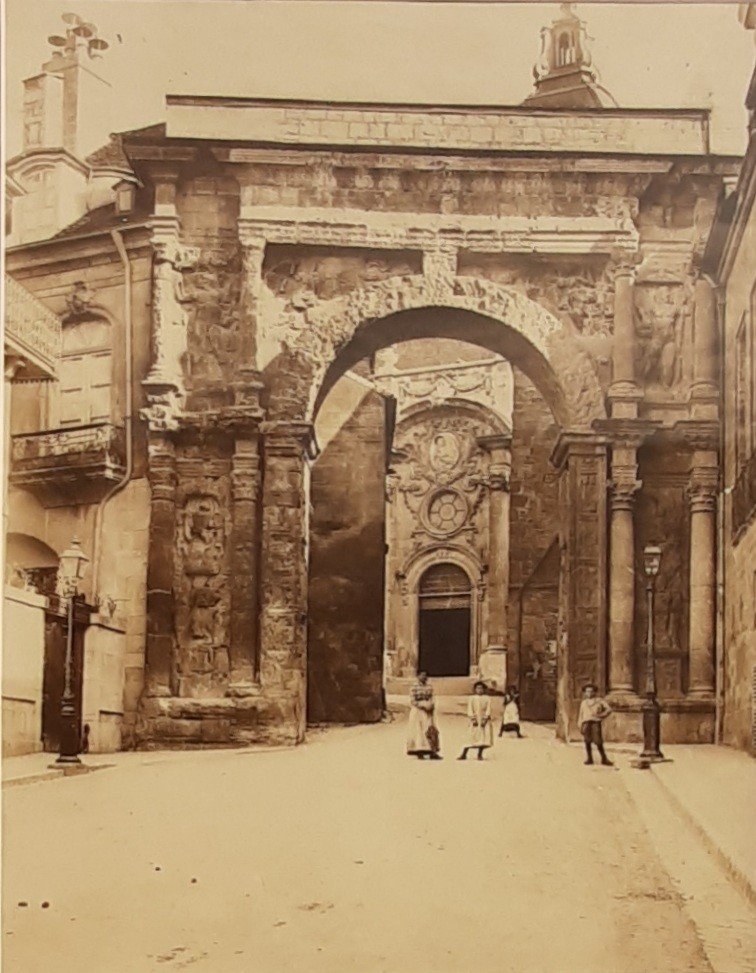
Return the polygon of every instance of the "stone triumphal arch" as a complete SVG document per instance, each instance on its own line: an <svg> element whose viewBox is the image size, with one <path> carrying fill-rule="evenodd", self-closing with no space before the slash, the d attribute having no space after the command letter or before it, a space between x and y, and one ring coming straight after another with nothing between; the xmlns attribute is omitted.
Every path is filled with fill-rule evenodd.
<svg viewBox="0 0 756 973"><path fill-rule="evenodd" d="M331 444L318 459L316 428L339 381L372 382L360 364L404 341L461 339L508 363L529 389L522 402L542 401L555 427L549 477L555 481L556 539L546 538L538 556L558 580L557 725L564 735L573 731L580 685L589 678L612 695L615 713L607 732L624 739L638 727L645 619L637 569L642 543L666 538L672 552L660 580L660 692L677 739L708 739L713 726L713 567L707 568L717 464L713 297L695 264L724 171L706 147L704 116L601 109L454 109L440 129L437 110L403 106L335 106L170 98L167 125L124 135L121 144L135 173L152 194L152 364L142 384L151 494L147 651L137 736L142 744L302 740L308 715L308 626L313 654L313 618L340 583L346 599L350 577L309 578L311 479L316 486L315 520L347 535L332 486L323 471L355 487L354 465ZM511 595L504 541L475 563L456 564L451 530L435 547L460 606L468 594L452 567L465 571L471 600L485 587L486 618ZM494 429L477 435L492 523L508 530L512 430ZM482 622L471 607L481 653L511 652L511 629ZM392 565L397 591L408 577L430 609L434 574ZM359 654L353 645L348 668L330 675L362 700ZM372 688L349 718L378 718L381 700ZM517 501L524 518L536 485L523 476ZM342 422L355 430L368 413L355 407ZM328 669L326 626L317 645L321 666ZM370 685L380 690L380 666L372 660ZM388 467L376 471L382 505ZM517 598L537 603L524 582Z"/></svg>

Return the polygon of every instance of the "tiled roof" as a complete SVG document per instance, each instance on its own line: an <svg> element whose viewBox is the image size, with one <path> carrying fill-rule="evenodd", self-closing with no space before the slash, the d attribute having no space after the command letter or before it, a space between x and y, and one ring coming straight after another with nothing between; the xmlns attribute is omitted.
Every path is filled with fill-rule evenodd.
<svg viewBox="0 0 756 973"><path fill-rule="evenodd" d="M137 193L136 204L133 210L128 213L116 213L115 203L109 203L92 210L85 214L77 220L54 235L51 239L55 240L79 236L117 228L123 225L137 223L147 218L150 211L143 194Z"/></svg>
<svg viewBox="0 0 756 973"><path fill-rule="evenodd" d="M124 140L133 141L150 140L156 137L165 137L165 122L152 125L132 130L128 130L111 134L109 142L86 157L86 162L93 167L109 167L127 169L131 168L129 161L123 149Z"/></svg>

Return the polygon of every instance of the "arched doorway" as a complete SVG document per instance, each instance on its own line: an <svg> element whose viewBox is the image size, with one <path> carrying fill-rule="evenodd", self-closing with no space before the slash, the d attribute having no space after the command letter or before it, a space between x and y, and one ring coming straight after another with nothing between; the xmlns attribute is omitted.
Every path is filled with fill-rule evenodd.
<svg viewBox="0 0 756 973"><path fill-rule="evenodd" d="M420 580L418 606L419 615L418 626L419 636L418 671L426 671L430 677L469 676L471 660L471 581L465 572L456 564L447 562L433 565L425 571Z"/></svg>

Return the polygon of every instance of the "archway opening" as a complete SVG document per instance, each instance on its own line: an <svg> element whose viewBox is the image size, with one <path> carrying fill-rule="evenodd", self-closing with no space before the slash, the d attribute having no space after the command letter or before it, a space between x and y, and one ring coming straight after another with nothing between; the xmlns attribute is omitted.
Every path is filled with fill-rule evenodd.
<svg viewBox="0 0 756 973"><path fill-rule="evenodd" d="M393 341L347 368L355 352L333 364L319 396L315 427L320 453L311 468L311 499L307 679L308 721L313 722L375 722L396 696L404 696L418 671L428 671L440 695L464 694L481 674L501 686L510 678L518 683L532 675L520 665L522 628L518 623L519 593L539 559L554 542L557 531L557 481L549 458L560 427L553 411L567 408L559 386L536 370L549 402L523 370L483 344L433 336ZM510 521L510 489L515 493ZM489 672L492 657L499 669ZM538 718L554 719L553 711Z"/></svg>
<svg viewBox="0 0 756 973"><path fill-rule="evenodd" d="M469 676L471 661L471 582L463 569L454 563L442 562L428 567L420 579L418 604L419 620L418 671L424 671L431 677Z"/></svg>
<svg viewBox="0 0 756 973"><path fill-rule="evenodd" d="M389 314L379 319L368 319L357 328L328 366L315 396L313 414L316 418L327 396L339 378L362 361L370 361L383 349L420 339L447 339L475 346L491 354L501 356L525 374L544 398L558 423L565 429L572 424L569 404L557 373L541 348L521 331L506 322L464 308L434 306L408 309Z"/></svg>

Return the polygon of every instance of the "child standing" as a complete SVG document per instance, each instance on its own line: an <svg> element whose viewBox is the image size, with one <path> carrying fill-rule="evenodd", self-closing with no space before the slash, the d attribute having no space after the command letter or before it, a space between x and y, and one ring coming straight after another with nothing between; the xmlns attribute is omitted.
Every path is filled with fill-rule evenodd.
<svg viewBox="0 0 756 973"><path fill-rule="evenodd" d="M468 717L470 721L470 743L464 747L458 760L466 760L469 749L478 749L478 760L483 760L483 751L493 745L493 735L491 717L491 706L490 697L486 694L486 685L481 681L474 683L473 694L468 701Z"/></svg>
<svg viewBox="0 0 756 973"><path fill-rule="evenodd" d="M611 709L604 699L597 695L597 687L593 684L587 684L584 688L578 719L578 724L584 739L587 759L585 761L585 765L593 765L592 745L595 745L600 756L602 765L609 766L614 765L607 757L604 749L602 731L602 722L611 713Z"/></svg>
<svg viewBox="0 0 756 973"><path fill-rule="evenodd" d="M499 737L503 736L504 732L515 732L517 737L521 739L522 735L520 729L519 694L514 685L509 685L506 690L503 699L503 709Z"/></svg>

